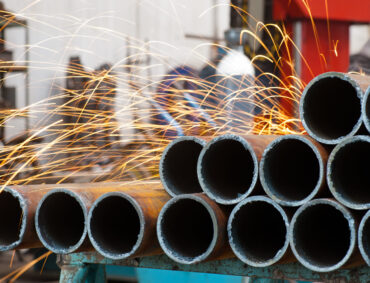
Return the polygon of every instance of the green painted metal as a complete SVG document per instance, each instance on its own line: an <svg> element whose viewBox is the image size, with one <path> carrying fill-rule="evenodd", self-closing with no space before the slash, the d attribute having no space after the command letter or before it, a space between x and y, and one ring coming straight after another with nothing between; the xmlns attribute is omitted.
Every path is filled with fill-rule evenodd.
<svg viewBox="0 0 370 283"><path fill-rule="evenodd" d="M370 267L366 266L362 266L350 269L343 269L328 273L319 273L311 271L307 269L298 263L282 264L264 268L256 268L248 266L239 260L235 258L223 260L206 262L201 264L187 265L178 264L170 259L165 255L154 256L124 260L120 260L116 261L105 258L93 252L89 253L78 253L66 255L59 255L59 264L62 268L62 275L67 273L68 269L64 270L64 266L68 267L73 266L79 266L83 269L92 264L129 266L143 268L150 268L168 270L174 270L191 272L214 273L219 274L243 276L276 279L291 279L307 281L316 281L325 282L333 280L340 282L369 282L370 278ZM63 282L81 282L79 281L60 281ZM98 282L105 282L103 281L95 281Z"/></svg>

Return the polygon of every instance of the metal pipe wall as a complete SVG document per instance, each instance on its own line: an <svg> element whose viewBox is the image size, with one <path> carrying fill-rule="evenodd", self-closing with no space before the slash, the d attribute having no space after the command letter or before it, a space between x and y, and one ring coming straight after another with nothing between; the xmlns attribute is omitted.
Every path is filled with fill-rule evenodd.
<svg viewBox="0 0 370 283"><path fill-rule="evenodd" d="M365 126L369 133L370 133L370 96L370 86L369 86L366 91L363 99L362 106L362 116Z"/></svg>

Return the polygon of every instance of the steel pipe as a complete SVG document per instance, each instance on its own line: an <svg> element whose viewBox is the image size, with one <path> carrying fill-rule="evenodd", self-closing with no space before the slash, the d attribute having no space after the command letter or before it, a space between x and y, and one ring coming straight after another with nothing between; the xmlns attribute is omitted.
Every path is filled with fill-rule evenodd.
<svg viewBox="0 0 370 283"><path fill-rule="evenodd" d="M197 171L200 184L204 192L213 200L221 204L235 204L239 202L250 195L256 187L258 178L258 163L264 150L269 143L277 137L275 136L257 136L252 135L243 137L229 134L217 137L210 141L202 150L199 157L197 167Z"/></svg>
<svg viewBox="0 0 370 283"><path fill-rule="evenodd" d="M202 190L197 177L197 168L196 168L199 155L206 142L200 138L192 137L180 137L169 144L164 151L160 159L159 170L160 178L165 189L172 197L182 194L203 192Z"/></svg>
<svg viewBox="0 0 370 283"><path fill-rule="evenodd" d="M264 267L269 266L278 262L280 263L291 259L292 255L287 252L289 245L288 231L289 223L288 217L283 209L275 202L269 198L262 196L254 196L245 199L238 204L233 210L230 215L227 228L230 245L234 253L240 260L249 265L255 267Z"/></svg>
<svg viewBox="0 0 370 283"><path fill-rule="evenodd" d="M326 163L328 154L324 147L308 136L289 135L279 137L269 144L265 150L261 159L260 166L260 180L265 193L281 205L286 206L300 206L315 197L318 193L324 189L326 184L325 179Z"/></svg>
<svg viewBox="0 0 370 283"><path fill-rule="evenodd" d="M6 187L1 191L0 196L0 251L5 251L15 249L20 249L41 247L42 245L37 236L34 226L34 217L37 204L42 197L45 191L36 189L28 189L25 187Z"/></svg>
<svg viewBox="0 0 370 283"><path fill-rule="evenodd" d="M132 190L110 192L103 195L96 200L92 206L88 216L87 226L89 238L96 251L108 258L116 260L134 257L153 255L162 253L156 235L156 221L161 208L171 198L164 189L142 188Z"/></svg>
<svg viewBox="0 0 370 283"><path fill-rule="evenodd" d="M327 167L327 182L330 190L334 197L343 204L350 208L359 210L362 209L370 209L370 177L368 164L370 159L370 136L356 136L346 140L335 147L329 157Z"/></svg>
<svg viewBox="0 0 370 283"><path fill-rule="evenodd" d="M87 229L86 225L90 208L96 199L105 193L119 190L123 191L145 189L157 190L162 188L160 182L147 182L142 184L138 183L90 183L53 185L54 188L44 195L38 204L35 216L36 233L44 246L55 253L63 254L80 251L87 251L93 249L87 237Z"/></svg>
<svg viewBox="0 0 370 283"><path fill-rule="evenodd" d="M329 272L341 268L353 266L361 262L355 251L356 233L356 222L350 211L336 201L328 199L316 199L300 207L296 212L292 218L289 231L290 245L294 254L299 262L307 268L317 272Z"/></svg>
<svg viewBox="0 0 370 283"><path fill-rule="evenodd" d="M363 95L366 89L370 84L370 77L358 75L340 73L336 72L329 72L320 75L311 80L304 90L300 102L300 117L304 127L310 136L322 143L327 144L337 144L345 139L358 133L362 125L361 104Z"/></svg>
<svg viewBox="0 0 370 283"><path fill-rule="evenodd" d="M175 261L182 264L193 264L209 260L219 259L231 256L231 251L227 239L227 233L226 229L228 213L226 208L221 207L204 194L190 194L186 195L180 195L168 201L159 214L157 224L157 233L159 242L165 254Z"/></svg>
<svg viewBox="0 0 370 283"><path fill-rule="evenodd" d="M370 133L370 96L370 85L365 93L362 104L362 116L365 126L369 133Z"/></svg>
<svg viewBox="0 0 370 283"><path fill-rule="evenodd" d="M359 226L358 233L358 244L360 252L362 256L362 257L368 266L370 266L370 209L363 217Z"/></svg>

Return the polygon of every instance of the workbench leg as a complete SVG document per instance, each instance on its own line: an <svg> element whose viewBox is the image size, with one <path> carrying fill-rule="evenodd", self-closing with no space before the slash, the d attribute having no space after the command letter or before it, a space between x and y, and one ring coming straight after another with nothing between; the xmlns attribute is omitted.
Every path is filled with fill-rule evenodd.
<svg viewBox="0 0 370 283"><path fill-rule="evenodd" d="M104 265L96 264L70 263L62 261L57 262L61 269L60 279L59 283L89 283L102 282L102 283L106 282L106 278L105 267Z"/></svg>

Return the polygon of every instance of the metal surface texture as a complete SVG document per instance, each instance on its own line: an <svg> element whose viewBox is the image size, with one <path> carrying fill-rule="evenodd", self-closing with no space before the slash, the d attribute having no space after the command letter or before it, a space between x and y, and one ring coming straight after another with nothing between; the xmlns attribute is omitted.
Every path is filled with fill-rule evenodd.
<svg viewBox="0 0 370 283"><path fill-rule="evenodd" d="M370 133L370 96L370 85L365 93L362 104L362 116L365 126L369 133Z"/></svg>
<svg viewBox="0 0 370 283"><path fill-rule="evenodd" d="M300 102L300 118L305 129L311 137L320 142L326 144L337 144L345 139L354 135L360 131L362 124L361 104L364 93L370 84L370 77L336 72L328 72L318 76L311 80L304 90Z"/></svg>
<svg viewBox="0 0 370 283"><path fill-rule="evenodd" d="M159 171L161 181L165 190L173 197L177 195L189 193L197 193L202 192L197 175L197 163L200 152L206 143L203 139L195 137L186 136L175 139L167 146L163 152L160 160Z"/></svg>
<svg viewBox="0 0 370 283"><path fill-rule="evenodd" d="M221 204L231 205L239 202L250 195L258 187L258 163L266 146L278 136L272 136L266 135L262 136L254 135L241 136L229 134L217 137L210 141L202 150L199 157L197 167L197 171L200 184L204 192L213 200Z"/></svg>
<svg viewBox="0 0 370 283"><path fill-rule="evenodd" d="M97 199L92 206L88 216L87 227L90 240L95 249L102 255L112 259L123 259L133 257L152 255L162 253L156 235L156 223L158 215L162 207L170 198L166 191L159 185L156 190L149 186L144 186L131 190L108 192Z"/></svg>
<svg viewBox="0 0 370 283"><path fill-rule="evenodd" d="M360 252L367 265L370 266L370 209L363 217L359 226L358 233L358 244Z"/></svg>
<svg viewBox="0 0 370 283"><path fill-rule="evenodd" d="M69 253L79 251L88 251L93 249L87 237L87 230L86 225L89 210L95 200L103 194L107 192L146 189L156 191L162 189L161 183L157 181L147 182L141 184L137 182L97 183L64 184L56 185L41 185L40 188L43 187L51 189L42 197L37 206L35 217L35 225L37 234L43 245L48 249L56 253Z"/></svg>
<svg viewBox="0 0 370 283"><path fill-rule="evenodd" d="M313 139L307 136L299 135L286 135L278 138L271 142L264 151L260 164L260 180L263 188L267 195L281 205L297 207L304 204L315 197L326 189L326 163L328 158L328 154L325 148Z"/></svg>
<svg viewBox="0 0 370 283"><path fill-rule="evenodd" d="M346 206L353 209L359 210L370 209L370 192L369 188L370 184L370 179L368 163L370 159L370 136L355 136L344 141L336 146L330 154L327 165L327 181L330 191L337 200Z"/></svg>
<svg viewBox="0 0 370 283"><path fill-rule="evenodd" d="M302 265L311 270L318 272L330 272L342 268L358 266L364 263L358 251L356 243L357 238L356 233L357 226L356 221L352 213L346 208L334 200L328 199L316 199L300 207L293 216L289 229L289 233L290 245L295 256Z"/></svg>
<svg viewBox="0 0 370 283"><path fill-rule="evenodd" d="M227 228L230 245L234 253L240 260L249 265L255 267L266 267L276 263L286 262L295 260L289 248L289 240L288 236L289 220L284 210L275 202L269 198L264 196L254 196L245 199L238 204L233 210L230 215Z"/></svg>
<svg viewBox="0 0 370 283"><path fill-rule="evenodd" d="M140 258L131 259L116 261L105 258L95 253L76 253L67 255L59 255L59 265L69 267L72 265L85 265L94 264L115 265L130 266L144 268L193 272L199 272L232 275L275 279L298 280L320 282L340 282L357 283L368 282L370 270L370 268L365 265L349 269L342 269L328 273L324 273L314 272L304 267L298 263L279 264L263 268L255 268L248 265L235 258L205 262L193 265L181 264L175 262L165 255L151 256Z"/></svg>
<svg viewBox="0 0 370 283"><path fill-rule="evenodd" d="M227 240L227 233L226 228L229 209L219 205L204 194L188 194L178 196L170 200L163 208L158 216L157 227L157 233L159 242L163 250L170 258L179 263L184 264L193 264L205 261L231 257L232 253Z"/></svg>

